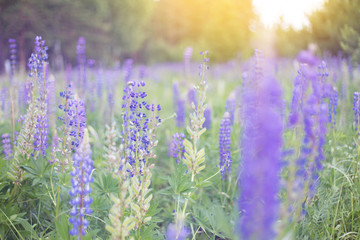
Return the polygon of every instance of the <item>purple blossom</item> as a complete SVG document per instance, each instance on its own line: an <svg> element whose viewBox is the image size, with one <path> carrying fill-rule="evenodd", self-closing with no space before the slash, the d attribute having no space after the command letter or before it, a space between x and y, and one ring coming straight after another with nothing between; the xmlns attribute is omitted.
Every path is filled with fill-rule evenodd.
<svg viewBox="0 0 360 240"><path fill-rule="evenodd" d="M169 240L185 240L186 238L190 233L188 229L186 227L182 226L177 226L176 224L170 223L167 228L166 233L166 238Z"/></svg>
<svg viewBox="0 0 360 240"><path fill-rule="evenodd" d="M303 50L302 52L301 50L297 56L297 60L301 63L304 63L310 65L310 66L314 66L318 65L319 61L319 59L315 56L314 55L311 51L307 50Z"/></svg>
<svg viewBox="0 0 360 240"><path fill-rule="evenodd" d="M234 123L235 114L236 106L236 99L234 95L232 93L226 101L225 111L229 113L230 117L231 125L235 124Z"/></svg>
<svg viewBox="0 0 360 240"><path fill-rule="evenodd" d="M337 105L338 107L338 93L336 89L334 88L333 88L330 94L329 100L328 111L329 109L328 114L329 122L330 122L332 127L334 128L336 125Z"/></svg>
<svg viewBox="0 0 360 240"><path fill-rule="evenodd" d="M186 114L186 104L185 100L181 99L179 99L179 101L177 103L176 118L176 122L178 127L183 127L185 126Z"/></svg>
<svg viewBox="0 0 360 240"><path fill-rule="evenodd" d="M46 150L48 146L48 135L49 131L48 120L48 107L47 100L48 86L46 77L47 65L47 61L46 63L48 57L47 52L48 47L45 45L45 41L39 36L35 38L35 49L31 56L29 60L30 73L30 77L35 77L38 84L39 96L36 100L36 108L38 109L35 121L35 130L33 146L34 144L34 150L40 152L44 157L46 154Z"/></svg>
<svg viewBox="0 0 360 240"><path fill-rule="evenodd" d="M211 115L212 117L212 112L210 107L207 107L204 111L204 116L205 120L203 124L203 128L204 126L208 131L211 127L211 121L212 123L211 119L212 121Z"/></svg>
<svg viewBox="0 0 360 240"><path fill-rule="evenodd" d="M232 163L231 154L231 124L230 115L227 111L222 118L219 131L219 149L220 163L219 165L223 179L228 175L231 173L231 167Z"/></svg>
<svg viewBox="0 0 360 240"><path fill-rule="evenodd" d="M299 110L301 113L302 104L303 98L302 100L303 95L304 83L302 80L303 79L301 69L298 72L298 74L294 82L293 96L290 108L289 123L290 127L291 127L297 124L299 120Z"/></svg>
<svg viewBox="0 0 360 240"><path fill-rule="evenodd" d="M185 100L181 99L179 90L178 85L178 83L174 83L173 86L173 101L174 107L176 114L176 123L177 127L184 127L185 123L186 115L186 104Z"/></svg>
<svg viewBox="0 0 360 240"><path fill-rule="evenodd" d="M197 98L196 90L194 88L190 88L188 92L188 100L191 107L193 103L196 107L198 105Z"/></svg>
<svg viewBox="0 0 360 240"><path fill-rule="evenodd" d="M355 130L357 130L359 129L360 119L360 92L354 92L353 103L354 118L354 122Z"/></svg>
<svg viewBox="0 0 360 240"><path fill-rule="evenodd" d="M1 108L3 112L5 111L6 107L6 103L8 96L8 89L5 87L0 90L0 94Z"/></svg>
<svg viewBox="0 0 360 240"><path fill-rule="evenodd" d="M40 152L44 157L46 154L46 150L48 147L48 135L49 131L48 120L47 112L38 115L36 121L36 125L35 123L36 130L34 138L35 139L34 144L34 150Z"/></svg>
<svg viewBox="0 0 360 240"><path fill-rule="evenodd" d="M11 144L10 135L8 134L3 134L2 137L2 141L3 153L4 155L6 160L10 160L8 159L12 158L12 148Z"/></svg>
<svg viewBox="0 0 360 240"><path fill-rule="evenodd" d="M69 221L73 226L72 230L69 231L70 235L79 237L79 239L86 234L86 230L89 224L88 220L85 218L85 214L91 214L92 212L90 205L92 202L92 198L88 197L91 192L90 184L93 180L91 174L93 170L93 162L91 158L91 151L88 137L88 133L86 131L85 135L84 140L79 147L76 152L73 156L73 164L74 170L70 173L72 177L71 181L72 185L72 189L69 193L72 199L71 199L70 203L72 206L70 213Z"/></svg>
<svg viewBox="0 0 360 240"><path fill-rule="evenodd" d="M182 133L176 133L172 136L172 140L169 147L169 155L175 159L176 159L176 163L179 164L179 162L183 159L184 159L185 148L183 143L184 141L185 135Z"/></svg>
<svg viewBox="0 0 360 240"><path fill-rule="evenodd" d="M306 183L309 187L309 195L312 196L314 191L319 172L322 170L322 162L324 159L323 147L325 143L325 138L327 130L328 116L328 106L323 102L319 102L318 98L314 95L311 95L304 106L304 138L300 156L297 162L297 169L295 183L295 191L302 191Z"/></svg>
<svg viewBox="0 0 360 240"><path fill-rule="evenodd" d="M10 82L12 85L13 81L13 78L16 70L17 60L16 51L17 53L16 46L16 40L14 39L9 39L8 41L9 45L10 61L10 68L11 66L10 73Z"/></svg>
<svg viewBox="0 0 360 240"><path fill-rule="evenodd" d="M242 213L239 223L239 228L243 239L254 239L265 240L274 239L275 235L273 225L278 215L278 201L277 196L280 183L279 174L281 166L282 138L282 128L281 109L282 105L281 94L281 90L279 84L275 79L269 78L258 78L258 85L248 83L243 91L244 113L244 130L242 140L242 164L240 181L241 193L239 201L239 208Z"/></svg>
<svg viewBox="0 0 360 240"><path fill-rule="evenodd" d="M34 51L29 59L28 66L30 70L30 77L36 77L39 83L42 83L44 80L44 72L45 74L44 66L47 61L48 57L47 52L48 48L45 44L45 40L44 39L43 41L41 36L37 36L35 39L35 47Z"/></svg>
<svg viewBox="0 0 360 240"><path fill-rule="evenodd" d="M62 117L59 116L58 119L65 125L65 129L64 133L69 135L71 139L71 147L74 151L78 147L82 140L84 135L84 130L86 127L86 116L85 105L83 101L79 99L75 99L72 91L71 90L71 85L69 84L66 90L60 93L60 97L64 98L65 103L58 106L60 110L64 111L64 116Z"/></svg>
<svg viewBox="0 0 360 240"><path fill-rule="evenodd" d="M86 39L83 37L79 37L77 44L76 51L77 55L78 67L78 85L76 86L81 86L84 91L86 88L87 83L86 70L86 61L87 63L86 54Z"/></svg>
<svg viewBox="0 0 360 240"><path fill-rule="evenodd" d="M131 77L133 68L133 59L126 59L123 67L124 80L125 82L126 83L130 81L131 81Z"/></svg>
<svg viewBox="0 0 360 240"><path fill-rule="evenodd" d="M161 121L160 117L154 115L156 111L161 111L160 105L149 104L143 99L148 95L143 91L140 88L145 86L144 81L138 82L129 81L124 90L123 102L122 107L124 111L123 114L123 131L121 135L123 136L122 140L127 150L126 156L126 160L134 169L127 169L131 177L135 174L136 161L140 161L141 163L145 163L146 157L150 155L150 145L149 124L155 125ZM153 116L151 119L146 113L149 112L153 112Z"/></svg>

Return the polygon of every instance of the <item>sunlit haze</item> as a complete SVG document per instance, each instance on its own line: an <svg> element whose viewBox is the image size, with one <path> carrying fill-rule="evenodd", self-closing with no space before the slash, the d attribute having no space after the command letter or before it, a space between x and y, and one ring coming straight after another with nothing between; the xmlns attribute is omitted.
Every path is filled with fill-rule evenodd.
<svg viewBox="0 0 360 240"><path fill-rule="evenodd" d="M255 10L266 27L271 27L280 21L280 17L282 17L285 24L290 25L298 29L305 25L308 25L307 14L309 14L313 11L322 6L324 0L254 0L253 3L255 7Z"/></svg>

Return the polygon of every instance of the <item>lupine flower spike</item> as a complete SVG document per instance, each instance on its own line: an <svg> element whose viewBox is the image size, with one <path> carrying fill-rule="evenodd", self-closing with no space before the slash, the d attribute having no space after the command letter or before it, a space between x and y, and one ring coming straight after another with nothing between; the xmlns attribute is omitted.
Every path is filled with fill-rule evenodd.
<svg viewBox="0 0 360 240"><path fill-rule="evenodd" d="M257 85L248 83L243 93L244 108L244 130L242 140L242 161L240 186L241 192L239 200L239 208L241 212L238 228L243 239L253 239L264 240L275 239L274 224L278 214L278 206L277 196L280 184L279 176L281 165L282 133L282 127L281 110L282 104L280 87L276 79L259 77L262 74L258 74Z"/></svg>
<svg viewBox="0 0 360 240"><path fill-rule="evenodd" d="M231 156L231 115L227 112L226 111L220 125L219 136L219 147L220 163L219 165L223 179L230 174L231 170L232 161Z"/></svg>
<svg viewBox="0 0 360 240"><path fill-rule="evenodd" d="M46 123L47 115L46 101L45 74L44 74L48 56L47 53L47 47L41 37L37 36L35 39L35 48L29 60L28 65L30 69L31 85L30 94L31 98L28 107L27 112L24 118L24 123L17 138L17 144L14 150L14 159L11 164L8 176L15 184L20 185L23 179L24 170L19 167L25 159L29 159L33 154L35 149L44 154L47 146L47 127ZM37 96L41 96L38 98L34 98ZM38 88L33 87L38 85Z"/></svg>
<svg viewBox="0 0 360 240"><path fill-rule="evenodd" d="M12 156L12 150L10 136L9 134L3 134L2 137L2 141L3 153L5 157L6 160L9 160Z"/></svg>
<svg viewBox="0 0 360 240"><path fill-rule="evenodd" d="M90 205L92 202L92 198L88 195L91 193L91 189L90 184L93 180L91 175L93 170L93 162L91 158L91 151L89 141L89 134L86 128L84 132L84 137L82 142L73 157L73 165L74 169L71 173L72 179L72 189L69 193L72 199L71 199L70 203L72 206L70 213L71 217L70 217L69 221L73 226L72 230L70 230L70 235L74 236L78 236L79 239L86 235L86 231L88 227L89 223L85 216L91 214L92 212Z"/></svg>

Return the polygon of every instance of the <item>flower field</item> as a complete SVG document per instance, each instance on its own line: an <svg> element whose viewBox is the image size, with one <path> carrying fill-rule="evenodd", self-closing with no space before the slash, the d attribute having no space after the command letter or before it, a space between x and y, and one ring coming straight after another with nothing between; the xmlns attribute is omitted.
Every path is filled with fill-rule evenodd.
<svg viewBox="0 0 360 240"><path fill-rule="evenodd" d="M40 37L36 37L26 73L17 70L17 41L9 39L11 67L9 74L0 76L0 132L2 140L0 159L0 239L223 239L267 240L274 239L360 239L360 194L359 169L360 147L360 71L340 57L318 58L308 51L301 51L295 59L267 59L260 50L255 50L252 58L245 60L236 59L219 65L211 62L211 52L193 53L191 48L185 49L184 62L141 65L129 59L112 68L106 68L86 56L86 38L80 37L76 45L77 65L58 72L52 69L45 40ZM199 63L191 59L199 53L202 59Z"/></svg>

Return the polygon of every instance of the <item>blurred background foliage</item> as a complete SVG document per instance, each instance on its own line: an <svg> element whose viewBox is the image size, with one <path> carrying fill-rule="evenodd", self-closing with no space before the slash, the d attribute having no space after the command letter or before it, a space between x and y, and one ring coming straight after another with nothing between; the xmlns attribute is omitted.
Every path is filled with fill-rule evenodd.
<svg viewBox="0 0 360 240"><path fill-rule="evenodd" d="M138 63L148 63L170 61L178 61L182 59L184 49L188 46L192 46L195 53L207 48L210 52L212 61L224 61L237 57L245 58L251 55L254 47L253 39L260 37L255 35L261 32L263 41L268 41L268 37L258 28L262 28L251 0L103 0L0 0L0 63L8 57L8 38L16 38L19 50L18 54L20 65L24 69L28 58L32 50L33 40L36 35L41 35L47 41L53 67L61 68L66 64L76 64L76 46L77 40L81 35L87 38L87 54L89 58L93 58L106 65L122 62L125 58L132 58ZM310 43L315 43L318 47L318 52L336 55L341 51L343 56L351 58L355 62L360 62L360 26L357 21L360 17L360 0L327 0L321 8L309 15L309 26L298 29L287 26L280 21L272 30L276 36L272 44L277 57L293 57L302 49L306 49ZM4 64L0 64L1 72Z"/></svg>
<svg viewBox="0 0 360 240"><path fill-rule="evenodd" d="M248 54L250 34L249 25L251 20L255 18L251 0L240 1L236 0L163 0L159 1L147 0L76 0L0 0L0 60L4 61L7 55L7 42L9 38L14 38L18 41L20 62L23 67L32 50L33 40L36 35L40 35L48 42L50 59L55 59L60 55L65 63L76 63L76 45L78 37L83 36L87 39L87 56L98 59L105 63L120 61L131 57L137 62L152 62L178 60L182 59L182 52L186 46L191 45L195 50L205 48L217 54L211 57L217 61L221 61L233 58L239 53Z"/></svg>

